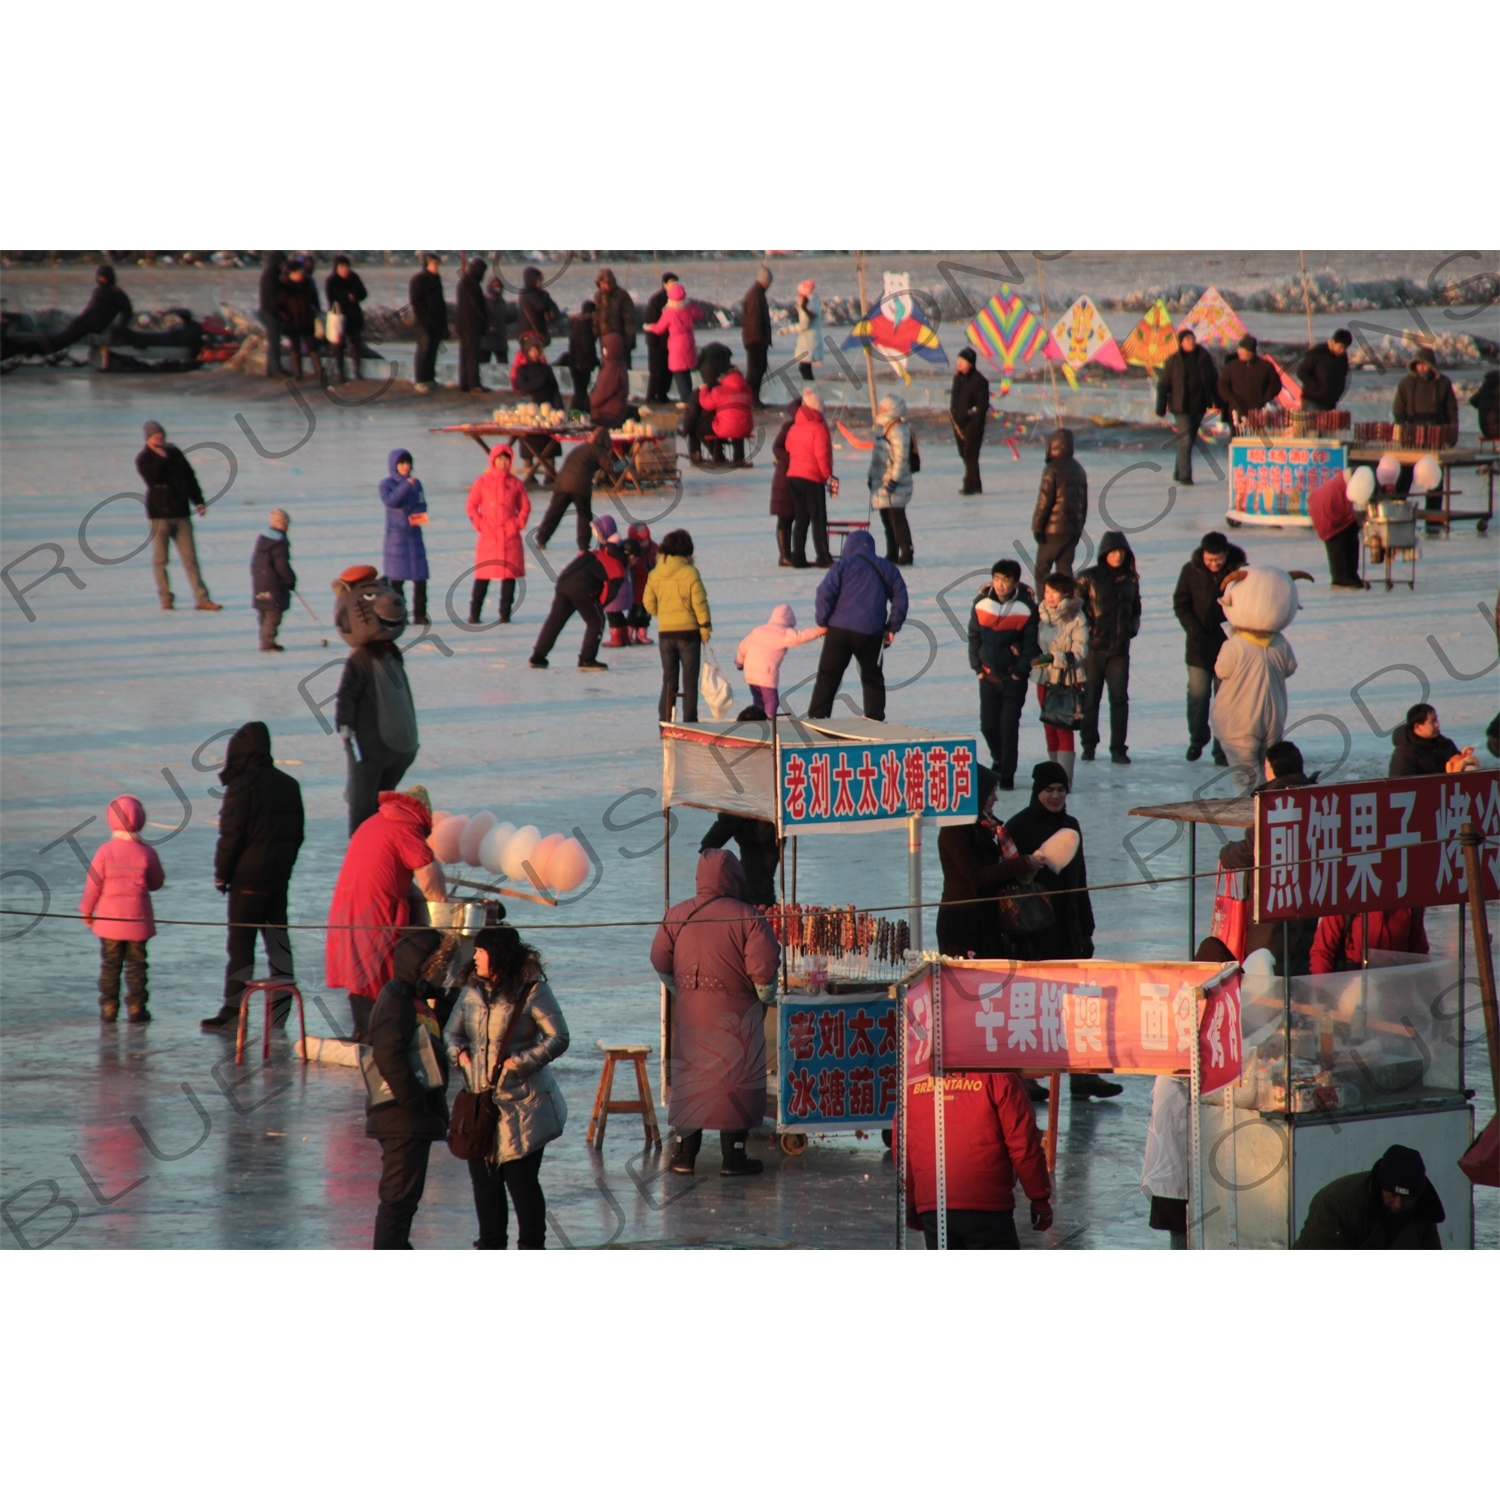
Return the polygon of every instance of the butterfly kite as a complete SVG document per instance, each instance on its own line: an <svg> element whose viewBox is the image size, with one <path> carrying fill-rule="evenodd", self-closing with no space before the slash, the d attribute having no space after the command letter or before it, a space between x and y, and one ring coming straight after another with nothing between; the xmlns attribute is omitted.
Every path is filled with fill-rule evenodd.
<svg viewBox="0 0 1500 1500"><path fill-rule="evenodd" d="M1030 359L1044 344L1047 332L1019 295L1012 294L1008 285L1002 284L1000 291L993 296L965 328L967 339L1001 370L1000 394L1009 394L1016 365Z"/></svg>
<svg viewBox="0 0 1500 1500"><path fill-rule="evenodd" d="M1159 297L1122 344L1122 352L1128 364L1143 366L1150 372L1163 365L1176 350L1176 338L1170 315L1163 300Z"/></svg>
<svg viewBox="0 0 1500 1500"><path fill-rule="evenodd" d="M841 347L846 350L865 346L900 372L906 384L912 384L906 362L912 355L931 363L942 364L948 361L936 333L927 321L920 306L910 292L910 278L908 273L884 273L884 294L879 304L858 322Z"/></svg>

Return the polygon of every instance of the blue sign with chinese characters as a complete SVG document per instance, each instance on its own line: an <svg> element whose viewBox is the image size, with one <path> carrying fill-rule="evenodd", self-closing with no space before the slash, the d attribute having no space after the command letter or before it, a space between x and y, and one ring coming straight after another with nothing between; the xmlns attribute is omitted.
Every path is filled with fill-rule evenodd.
<svg viewBox="0 0 1500 1500"><path fill-rule="evenodd" d="M779 1006L778 1029L779 1124L828 1129L879 1128L892 1122L899 1092L899 1002L868 993L856 996L783 997Z"/></svg>
<svg viewBox="0 0 1500 1500"><path fill-rule="evenodd" d="M915 742L862 743L852 742L813 746L781 744L779 748L778 791L783 831L901 821L913 815L974 819L978 814L975 739L952 738Z"/></svg>
<svg viewBox="0 0 1500 1500"><path fill-rule="evenodd" d="M1347 448L1341 443L1308 439L1256 439L1234 439L1230 451L1230 485L1232 509L1249 516L1308 517L1308 498L1312 491L1346 470Z"/></svg>

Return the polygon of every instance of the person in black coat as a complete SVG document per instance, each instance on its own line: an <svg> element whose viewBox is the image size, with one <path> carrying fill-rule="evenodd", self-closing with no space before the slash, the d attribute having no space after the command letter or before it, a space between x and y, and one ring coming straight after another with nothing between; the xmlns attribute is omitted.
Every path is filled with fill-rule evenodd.
<svg viewBox="0 0 1500 1500"><path fill-rule="evenodd" d="M460 279L457 292L456 317L459 346L459 388L462 392L486 390L479 379L480 344L489 327L489 318L483 291L483 279L487 266L482 259L476 258L469 261Z"/></svg>
<svg viewBox="0 0 1500 1500"><path fill-rule="evenodd" d="M1178 350L1167 359L1158 382L1155 413L1160 419L1170 411L1174 417L1178 440L1174 473L1174 482L1192 486L1192 454L1200 426L1208 411L1218 404L1218 372L1210 352L1198 344L1192 329L1183 329L1178 335Z"/></svg>
<svg viewBox="0 0 1500 1500"><path fill-rule="evenodd" d="M730 813L720 813L700 842L700 852L724 847L732 839L738 844L744 877L741 890L741 899L754 906L771 906L776 904L775 878L780 862L781 851L774 822Z"/></svg>
<svg viewBox="0 0 1500 1500"><path fill-rule="evenodd" d="M592 487L595 475L602 471L611 481L618 471L614 460L612 439L607 428L596 428L586 442L577 444L558 475L547 511L535 534L536 545L544 551L570 503L574 506L576 534L579 552L587 551L591 541L592 511Z"/></svg>
<svg viewBox="0 0 1500 1500"><path fill-rule="evenodd" d="M1432 704L1419 703L1408 709L1405 720L1392 734L1393 751L1386 774L1391 778L1443 774L1451 770L1479 770L1472 746L1461 748L1441 733L1438 711Z"/></svg>
<svg viewBox="0 0 1500 1500"><path fill-rule="evenodd" d="M487 329L480 346L480 365L492 358L503 367L508 363L508 311L504 300L503 285L499 277L492 275L487 282L484 297L487 322Z"/></svg>
<svg viewBox="0 0 1500 1500"><path fill-rule="evenodd" d="M275 642L280 623L296 584L296 576L291 567L288 537L289 514L278 507L270 513L268 529L257 537L250 563L253 605L259 616L259 639L261 652L279 652L285 649Z"/></svg>
<svg viewBox="0 0 1500 1500"><path fill-rule="evenodd" d="M436 365L440 344L449 334L446 302L440 273L440 260L434 253L423 256L423 269L411 278L409 286L409 299L416 323L416 348L414 364L415 389L422 394L430 391L436 379Z"/></svg>
<svg viewBox="0 0 1500 1500"><path fill-rule="evenodd" d="M1236 357L1228 361L1219 376L1217 391L1220 408L1236 417L1258 411L1275 401L1282 388L1281 377L1270 361L1258 355L1258 341L1248 333L1240 339Z"/></svg>
<svg viewBox="0 0 1500 1500"><path fill-rule="evenodd" d="M366 1103L366 1136L381 1142L382 1165L373 1249L411 1249L410 1230L424 1190L431 1145L446 1138L449 1112L447 1102L448 1062L438 1017L423 997L430 966L445 962L448 955L437 930L408 931L397 943L393 976L376 998L369 1029L370 1061L394 1098L377 1104ZM411 1059L419 1026L428 1032L422 1053L430 1058L440 1082L427 1088L412 1070Z"/></svg>
<svg viewBox="0 0 1500 1500"><path fill-rule="evenodd" d="M544 349L535 331L528 330L520 336L521 356L512 373L513 390L525 401L561 409L563 401L554 369L547 363ZM532 483L537 465L541 463L544 481L551 484L556 478L555 458L562 450L556 438L541 434L521 436L520 446L523 463L522 481Z"/></svg>
<svg viewBox="0 0 1500 1500"><path fill-rule="evenodd" d="M1437 369L1433 352L1429 349L1424 349L1408 363L1408 373L1398 385L1392 408L1394 421L1399 424L1458 426L1457 398L1451 380Z"/></svg>
<svg viewBox="0 0 1500 1500"><path fill-rule="evenodd" d="M133 313L131 299L117 284L114 268L105 264L96 270L94 289L83 311L56 333L12 333L7 336L7 349L13 352L45 355L65 350L90 335L112 334L127 325Z"/></svg>
<svg viewBox="0 0 1500 1500"><path fill-rule="evenodd" d="M353 359L354 380L360 379L360 364L364 324L362 304L367 299L367 292L362 280L354 270L348 256L336 257L333 270L325 281L326 302L331 313L336 308L344 319L343 337L336 347L338 379L342 383L346 378L346 351Z"/></svg>
<svg viewBox="0 0 1500 1500"><path fill-rule="evenodd" d="M979 813L974 823L943 828L937 836L943 883L936 933L939 951L951 957L1002 958L1014 956L1013 948L999 925L998 892L1004 886L1031 880L1041 862L1027 855L1004 860L997 839L998 822L993 814L1000 786L997 774L980 764L976 768Z"/></svg>
<svg viewBox="0 0 1500 1500"><path fill-rule="evenodd" d="M242 725L230 739L219 779L224 788L214 860L214 880L218 891L228 897L227 961L222 1009L201 1022L202 1030L217 1031L236 1027L245 983L254 976L255 938L260 931L271 977L295 976L288 926L288 885L304 836L304 812L298 781L273 765L269 727L257 720ZM284 1025L292 1004L289 991L274 996L273 1024Z"/></svg>
<svg viewBox="0 0 1500 1500"><path fill-rule="evenodd" d="M604 337L612 332L620 335L624 343L626 368L629 369L636 341L636 313L633 300L625 289L619 286L613 271L607 268L600 271L596 278L595 313L595 331L601 347Z"/></svg>
<svg viewBox="0 0 1500 1500"><path fill-rule="evenodd" d="M1035 591L1040 596L1049 573L1059 572L1071 577L1074 553L1085 526L1088 512L1088 481L1086 472L1074 456L1074 435L1069 429L1058 429L1050 437L1031 528L1038 549L1034 563Z"/></svg>
<svg viewBox="0 0 1500 1500"><path fill-rule="evenodd" d="M281 330L279 295L284 273L285 257L281 251L264 252L262 271L259 280L259 315L264 329L266 341L266 376L281 377L286 374L281 362Z"/></svg>
<svg viewBox="0 0 1500 1500"><path fill-rule="evenodd" d="M1084 719L1082 760L1092 762L1099 739L1098 717L1102 694L1108 686L1111 727L1110 751L1112 764L1130 765L1127 749L1129 658L1130 642L1139 632L1141 613L1139 578L1134 555L1123 533L1107 530L1099 542L1099 562L1077 575L1078 591L1089 622L1089 653L1085 663Z"/></svg>
<svg viewBox="0 0 1500 1500"><path fill-rule="evenodd" d="M1348 385L1349 363L1347 352L1352 343L1352 333L1346 329L1338 329L1325 343L1310 350L1300 362L1295 373L1302 387L1302 409L1320 412L1335 411Z"/></svg>
<svg viewBox="0 0 1500 1500"><path fill-rule="evenodd" d="M588 389L593 373L599 366L598 341L594 326L595 303L587 299L581 304L578 314L569 318L569 350L562 363L571 369L573 386L572 409L587 412L590 408Z"/></svg>
<svg viewBox="0 0 1500 1500"><path fill-rule="evenodd" d="M305 263L299 259L292 262L279 289L277 301L281 330L287 339L291 353L293 381L301 381L303 373L302 358L304 353L310 356L314 373L321 373L316 332L316 322L319 311L316 292Z"/></svg>
<svg viewBox="0 0 1500 1500"><path fill-rule="evenodd" d="M549 665L548 654L571 615L577 612L584 622L584 633L578 661L579 670L607 670L606 664L597 661L597 652L605 624L605 615L626 575L611 578L600 559L591 551L582 551L558 574L553 605L534 646L529 662L533 668L546 669Z"/></svg>
<svg viewBox="0 0 1500 1500"><path fill-rule="evenodd" d="M645 336L648 365L648 381L645 399L648 404L669 401L671 378L669 369L667 340L665 336L648 332ZM668 301L667 287L679 279L673 272L663 274L660 288L653 294L646 305L643 323L648 329L660 319Z"/></svg>
<svg viewBox="0 0 1500 1500"><path fill-rule="evenodd" d="M1476 410L1481 437L1486 441L1493 442L1500 440L1500 371L1489 369L1468 404Z"/></svg>
<svg viewBox="0 0 1500 1500"><path fill-rule="evenodd" d="M779 567L797 567L791 549L792 529L796 511L796 505L788 479L790 457L786 443L801 406L800 395L785 408L785 419L773 443L772 449L774 464L770 495L770 513L775 517Z"/></svg>
<svg viewBox="0 0 1500 1500"><path fill-rule="evenodd" d="M544 349L550 342L549 324L561 316L560 310L543 285L543 277L540 268L531 265L522 272L523 288L518 300L520 335L534 334Z"/></svg>
<svg viewBox="0 0 1500 1500"><path fill-rule="evenodd" d="M1218 684L1213 667L1225 639L1222 628L1226 619L1219 599L1224 580L1247 563L1246 553L1218 531L1207 533L1180 572L1173 594L1173 610L1185 633L1185 658L1188 678L1187 713L1189 732L1188 761L1197 761L1211 738L1209 719L1212 699ZM1212 752L1213 763L1227 766L1227 758L1215 739Z"/></svg>
<svg viewBox="0 0 1500 1500"><path fill-rule="evenodd" d="M969 495L981 493L982 489L978 463L990 401L989 381L977 370L977 356L975 350L966 347L957 355L956 372L951 388L949 413L960 455L964 464L964 477L960 494Z"/></svg>
<svg viewBox="0 0 1500 1500"><path fill-rule="evenodd" d="M206 503L192 467L179 448L168 443L164 427L154 421L144 423L146 445L136 457L136 469L146 484L145 509L151 527L153 572L162 609L175 608L168 571L168 542L176 542L179 559L195 597L195 608L202 611L218 611L223 607L211 600L198 566L190 511L195 508L200 518L206 515Z"/></svg>
<svg viewBox="0 0 1500 1500"><path fill-rule="evenodd" d="M980 591L972 603L967 632L968 661L978 680L981 726L1002 791L1011 789L1018 758L1019 732L1033 661L1038 651L1038 610L1032 590L1020 582L1021 566L1014 559L1002 558L993 563L991 584Z"/></svg>
<svg viewBox="0 0 1500 1500"><path fill-rule="evenodd" d="M767 290L774 280L769 266L762 266L743 300L741 325L743 346L746 352L746 380L749 387L754 408L762 410L761 389L768 366L769 352L774 338Z"/></svg>

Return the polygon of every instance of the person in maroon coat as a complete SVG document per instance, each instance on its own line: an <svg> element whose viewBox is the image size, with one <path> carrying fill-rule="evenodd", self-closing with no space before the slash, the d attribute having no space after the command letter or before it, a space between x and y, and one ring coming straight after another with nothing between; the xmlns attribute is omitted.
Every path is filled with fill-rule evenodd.
<svg viewBox="0 0 1500 1500"><path fill-rule="evenodd" d="M1041 1233L1052 1226L1051 1187L1040 1135L1019 1075L1013 1073L953 1074L943 1077L947 1243L952 1249L1019 1249L1014 1219L1015 1185L1018 1180L1030 1201L1032 1229ZM904 1117L897 1115L895 1150L905 1176L908 1227L922 1227L927 1249L938 1248L937 1183L934 1131L933 1078L911 1081L906 1090L905 1117L910 1119L910 1152L904 1152Z"/></svg>
<svg viewBox="0 0 1500 1500"><path fill-rule="evenodd" d="M766 1102L765 1004L773 995L781 948L764 916L740 899L744 873L739 861L724 849L708 849L699 856L695 897L671 907L658 930L651 949L651 963L674 997L669 1120L678 1138L670 1166L673 1171L692 1174L705 1128L720 1130L723 1176L745 1176L762 1172L764 1163L746 1154L749 1131L765 1117Z"/></svg>

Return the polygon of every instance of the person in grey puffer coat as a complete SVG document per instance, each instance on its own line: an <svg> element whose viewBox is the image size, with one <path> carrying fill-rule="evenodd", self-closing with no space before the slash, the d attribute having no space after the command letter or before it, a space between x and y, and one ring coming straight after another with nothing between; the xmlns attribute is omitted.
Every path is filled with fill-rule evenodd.
<svg viewBox="0 0 1500 1500"><path fill-rule="evenodd" d="M569 1031L535 949L523 943L514 927L486 926L477 936L473 967L443 1033L450 1061L465 1071L468 1088L478 1096L491 1089L498 1111L498 1127L490 1155L468 1162L480 1233L475 1249L506 1249L508 1240L507 1189L516 1210L519 1249L545 1249L545 1199L538 1179L544 1147L563 1133L568 1107L548 1065L570 1046Z"/></svg>
<svg viewBox="0 0 1500 1500"><path fill-rule="evenodd" d="M1074 435L1069 429L1059 429L1051 435L1031 528L1038 549L1034 566L1036 590L1040 596L1049 573L1058 572L1071 576L1074 553L1085 526L1088 512L1088 482L1086 472L1074 457Z"/></svg>
<svg viewBox="0 0 1500 1500"><path fill-rule="evenodd" d="M911 533L906 513L913 491L911 464L912 440L910 428L906 420L906 404L901 396L887 395L879 403L868 480L873 506L880 514L886 537L886 560L901 566L911 565L914 561Z"/></svg>

